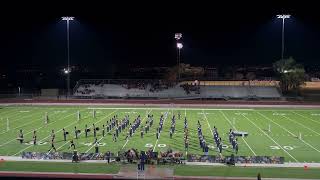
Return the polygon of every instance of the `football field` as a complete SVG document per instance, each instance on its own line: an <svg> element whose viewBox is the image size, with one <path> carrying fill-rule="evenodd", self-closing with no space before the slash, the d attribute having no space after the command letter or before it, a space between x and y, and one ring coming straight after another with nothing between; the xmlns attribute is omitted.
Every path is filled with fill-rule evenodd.
<svg viewBox="0 0 320 180"><path fill-rule="evenodd" d="M285 157L285 162L313 162L320 163L320 109L314 109L256 108L244 109L213 109L161 107L151 107L147 108L143 107L77 106L2 106L0 109L0 155L7 156L21 156L21 152L48 152L51 146L50 142L51 138L51 130L55 130L56 137L55 144L57 151L64 152L73 152L69 149L70 141L63 141L63 134L62 129L64 128L69 132L68 140L74 139L77 150L82 153L95 151L93 132L86 138L84 134L85 124L90 128L93 123L100 129L97 133L97 138L99 142L99 151L102 152L110 151L115 153L121 150L126 150L130 148L134 148L140 150L146 150L152 147L154 151L165 151L170 147L171 149L185 153L184 142L184 117L187 118L189 133L189 145L188 154L195 154L202 155L203 153L199 145L197 130L198 119L202 127L202 132L210 148L209 155L217 155L219 154L214 142L213 135L213 127L216 126L223 143L223 155L229 155L233 153L231 146L228 139L228 133L230 128L239 131L249 132L247 137L238 137L239 151L237 155L242 156L280 156ZM121 131L117 142L113 142L112 136L114 129L104 137L101 130L103 124L116 115L120 121L128 114L131 124L139 114L141 117L142 123L132 137L126 140L127 130ZM146 123L148 114L153 115L154 121L153 125L148 133L142 138L140 136L140 127ZM181 118L176 120L176 131L171 139L169 133L171 125L171 121L173 114L177 117L180 112ZM164 120L163 129L158 140L156 138L156 128L158 127L161 114L164 115ZM21 128L23 130L25 142L21 144L16 139ZM37 145L33 145L32 138L34 129L37 131ZM74 138L74 129L75 125L81 132L78 139ZM50 120L48 124L44 122L46 112ZM76 118L78 110L81 115L80 121ZM96 118L93 117L93 108L96 113Z"/></svg>

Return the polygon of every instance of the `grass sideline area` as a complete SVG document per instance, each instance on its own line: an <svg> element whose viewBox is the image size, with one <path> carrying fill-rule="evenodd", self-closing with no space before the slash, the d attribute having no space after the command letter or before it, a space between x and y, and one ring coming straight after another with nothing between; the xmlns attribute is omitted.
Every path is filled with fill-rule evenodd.
<svg viewBox="0 0 320 180"><path fill-rule="evenodd" d="M314 179L320 179L320 168L310 168L305 170L304 168L286 168L264 167L235 167L213 166L176 166L174 169L174 174L177 176L208 176L231 177L257 177L257 174L260 173L262 178L293 178Z"/></svg>
<svg viewBox="0 0 320 180"><path fill-rule="evenodd" d="M119 172L120 166L119 164L109 165L108 165L104 163L82 163L50 162L18 161L6 161L0 163L0 171L17 171L38 172L59 172L80 173L96 173L111 174L115 174Z"/></svg>
<svg viewBox="0 0 320 180"><path fill-rule="evenodd" d="M316 179L320 179L320 168L310 168L306 169L302 168L275 168L267 167L269 168L257 167L237 167L215 166L200 166L178 165L173 166L158 166L158 168L166 167L174 169L174 176L203 176L236 177L256 177L259 172L263 178L293 178ZM89 173L112 174L117 174L119 171L121 165L119 164L92 163L76 163L54 162L36 162L14 161L6 161L0 163L0 171L15 171L38 172L58 172L81 173Z"/></svg>

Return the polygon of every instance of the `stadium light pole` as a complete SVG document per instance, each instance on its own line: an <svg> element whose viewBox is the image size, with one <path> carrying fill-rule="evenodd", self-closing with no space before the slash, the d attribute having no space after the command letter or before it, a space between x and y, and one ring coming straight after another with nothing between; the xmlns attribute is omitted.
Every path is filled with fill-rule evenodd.
<svg viewBox="0 0 320 180"><path fill-rule="evenodd" d="M279 19L282 19L282 46L281 59L285 58L284 57L284 50L285 46L284 41L284 33L285 23L285 19L291 18L289 17L292 15L286 14L288 15L284 14L283 14L281 15L277 15L278 20Z"/></svg>
<svg viewBox="0 0 320 180"><path fill-rule="evenodd" d="M183 46L183 45L180 41L180 40L182 37L182 33L175 33L175 38L177 43L177 47L178 53L177 58L178 74L178 80L180 80L180 64L181 58L180 60L181 56L181 50Z"/></svg>
<svg viewBox="0 0 320 180"><path fill-rule="evenodd" d="M67 70L65 70L65 74L67 74L67 97L71 96L70 95L70 71L71 73L70 66L70 50L69 45L70 47L69 42L69 21L75 20L74 19L74 17L70 17L66 16L67 17L62 17L62 20L67 22Z"/></svg>

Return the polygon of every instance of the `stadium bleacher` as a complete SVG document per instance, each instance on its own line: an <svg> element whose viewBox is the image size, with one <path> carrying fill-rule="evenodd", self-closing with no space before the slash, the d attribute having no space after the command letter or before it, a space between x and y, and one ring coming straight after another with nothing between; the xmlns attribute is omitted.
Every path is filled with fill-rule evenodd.
<svg viewBox="0 0 320 180"><path fill-rule="evenodd" d="M274 99L282 97L280 93L276 86L272 85L266 86L252 85L252 86L240 84L232 85L197 85L189 83L183 82L179 83L175 85L167 85L164 83L157 83L138 81L133 81L129 83L125 82L111 83L104 81L98 82L100 83L95 82L85 81L82 84L80 80L80 83L75 87L74 94L75 97L94 98L128 98L132 97L137 98L184 98L199 98L232 99L261 98L270 98Z"/></svg>
<svg viewBox="0 0 320 180"><path fill-rule="evenodd" d="M93 82L87 81L79 81L80 83L75 87L74 92L74 97L93 98L131 98L186 98L190 99L195 98L233 99L258 98L272 98L274 99L282 97L276 86L244 85L241 83L234 85L197 85L189 83L184 82L169 86L164 83L156 83L149 81L144 82L142 81L131 81L129 84L128 81L122 81L110 83L110 81Z"/></svg>

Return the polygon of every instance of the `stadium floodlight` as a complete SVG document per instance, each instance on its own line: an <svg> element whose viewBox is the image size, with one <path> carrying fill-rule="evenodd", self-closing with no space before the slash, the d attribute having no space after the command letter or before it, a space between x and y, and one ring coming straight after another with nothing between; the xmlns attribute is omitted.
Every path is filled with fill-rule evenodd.
<svg viewBox="0 0 320 180"><path fill-rule="evenodd" d="M291 15L287 14L289 15L277 15L277 18L281 19L285 19L290 18Z"/></svg>
<svg viewBox="0 0 320 180"><path fill-rule="evenodd" d="M180 56L181 58L180 52L183 47L183 45L180 41L182 38L182 33L175 33L175 34L174 38L176 39L178 52L177 58L178 74L178 81L180 78Z"/></svg>
<svg viewBox="0 0 320 180"><path fill-rule="evenodd" d="M283 14L281 15L277 15L278 20L279 19L282 19L282 48L281 55L281 59L283 59L284 53L285 44L284 43L284 29L285 19L288 19L292 16L288 14Z"/></svg>
<svg viewBox="0 0 320 180"><path fill-rule="evenodd" d="M63 70L65 74L69 74L70 72L71 71L67 68L63 68L65 69Z"/></svg>
<svg viewBox="0 0 320 180"><path fill-rule="evenodd" d="M75 20L74 19L74 17L62 17L62 20L69 21Z"/></svg>
<svg viewBox="0 0 320 180"><path fill-rule="evenodd" d="M74 19L74 17L64 16L66 17L62 17L62 20L67 22L67 62L68 64L67 71L65 71L65 74L67 74L67 97L71 96L70 95L70 50L69 45L70 47L69 42L69 21L73 21Z"/></svg>
<svg viewBox="0 0 320 180"><path fill-rule="evenodd" d="M175 38L177 41L181 39L182 37L182 33L175 33Z"/></svg>

